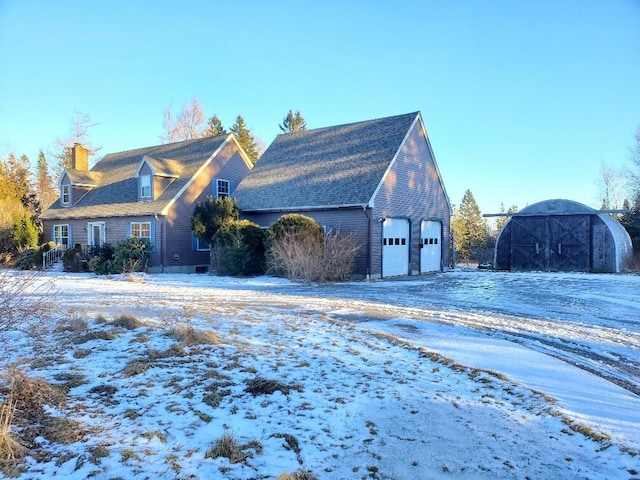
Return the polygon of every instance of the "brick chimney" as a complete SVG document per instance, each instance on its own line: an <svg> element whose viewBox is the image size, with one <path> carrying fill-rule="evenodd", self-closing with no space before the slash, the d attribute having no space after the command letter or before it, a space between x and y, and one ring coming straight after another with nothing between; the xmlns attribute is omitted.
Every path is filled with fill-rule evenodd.
<svg viewBox="0 0 640 480"><path fill-rule="evenodd" d="M71 147L71 168L77 170L88 171L89 163L89 151L79 143L75 143L73 147Z"/></svg>

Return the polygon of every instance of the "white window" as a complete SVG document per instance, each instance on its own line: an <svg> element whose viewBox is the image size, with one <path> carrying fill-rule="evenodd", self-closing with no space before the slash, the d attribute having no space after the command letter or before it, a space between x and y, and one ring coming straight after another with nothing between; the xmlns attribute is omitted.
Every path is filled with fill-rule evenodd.
<svg viewBox="0 0 640 480"><path fill-rule="evenodd" d="M151 176L149 175L142 175L138 178L140 178L140 197L143 198L151 198Z"/></svg>
<svg viewBox="0 0 640 480"><path fill-rule="evenodd" d="M53 225L53 241L58 244L62 244L68 246L69 246L69 226L65 224L60 225Z"/></svg>
<svg viewBox="0 0 640 480"><path fill-rule="evenodd" d="M61 194L61 203L65 205L70 203L70 185L66 184L62 185Z"/></svg>
<svg viewBox="0 0 640 480"><path fill-rule="evenodd" d="M130 227L131 236L134 237L148 240L151 242L151 222L131 222Z"/></svg>
<svg viewBox="0 0 640 480"><path fill-rule="evenodd" d="M209 251L210 249L209 244L205 241L202 239L198 237L196 237L197 239L197 251Z"/></svg>
<svg viewBox="0 0 640 480"><path fill-rule="evenodd" d="M216 194L217 198L229 197L230 193L230 187L229 182L228 180L216 179Z"/></svg>

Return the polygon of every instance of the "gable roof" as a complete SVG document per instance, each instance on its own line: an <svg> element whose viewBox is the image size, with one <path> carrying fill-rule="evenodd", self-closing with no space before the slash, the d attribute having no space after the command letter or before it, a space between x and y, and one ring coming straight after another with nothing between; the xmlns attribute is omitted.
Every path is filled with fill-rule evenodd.
<svg viewBox="0 0 640 480"><path fill-rule="evenodd" d="M194 179L229 141L236 142L232 134L215 136L137 149L105 155L88 173L70 169L66 172L75 185L77 180L95 184L96 188L89 191L72 207L62 207L59 199L42 215L42 219L59 219L164 214ZM145 157L157 174L177 177L154 201L139 201L137 173ZM242 153L236 143L235 147Z"/></svg>
<svg viewBox="0 0 640 480"><path fill-rule="evenodd" d="M369 204L402 145L412 126L420 114L415 112L407 114L360 122L279 135L264 153L251 172L240 182L234 194L238 201L239 208L244 211L262 211L295 210L356 206L365 206Z"/></svg>

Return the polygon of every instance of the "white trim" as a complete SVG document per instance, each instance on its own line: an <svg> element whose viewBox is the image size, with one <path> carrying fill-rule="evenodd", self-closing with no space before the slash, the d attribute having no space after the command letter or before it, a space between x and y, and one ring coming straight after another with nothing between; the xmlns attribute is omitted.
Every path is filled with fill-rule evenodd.
<svg viewBox="0 0 640 480"><path fill-rule="evenodd" d="M130 236L133 237L143 239L148 239L150 243L153 243L151 236L152 234L151 221L129 221ZM147 236L138 235L134 235L133 230L134 225L138 225L139 233L142 233L142 225L148 225L148 231L149 235Z"/></svg>
<svg viewBox="0 0 640 480"><path fill-rule="evenodd" d="M59 187L61 188L60 197L60 201L61 205L71 205L72 201L72 191L71 184L63 184ZM64 200L65 194L65 186L67 190L68 189L67 193L67 197L68 197L66 201Z"/></svg>
<svg viewBox="0 0 640 480"><path fill-rule="evenodd" d="M139 184L139 198L142 199L153 199L153 183L152 179L153 175L149 174L149 175L144 174L146 175L140 175L138 180ZM145 179L148 178L149 182L148 186L149 190L149 194L145 196L143 188L147 187L143 185L143 179Z"/></svg>
<svg viewBox="0 0 640 480"><path fill-rule="evenodd" d="M370 208L374 208L374 200L380 190L393 166L394 166L400 153L415 125L415 124L421 114L418 112L410 127L407 131L400 145L396 151L393 157L383 175L372 195L367 205Z"/></svg>
<svg viewBox="0 0 640 480"><path fill-rule="evenodd" d="M106 242L106 221L100 221L98 222L87 222L87 244L91 246L103 246ZM96 244L94 236L94 232L93 227L96 226L100 227L100 243Z"/></svg>
<svg viewBox="0 0 640 480"><path fill-rule="evenodd" d="M449 214L453 216L453 209L443 181L441 173L431 146L424 122L420 113L419 112L420 122L421 126L426 140L430 155L435 167L438 177L439 182L444 193L447 204L449 208Z"/></svg>
<svg viewBox="0 0 640 480"><path fill-rule="evenodd" d="M52 233L52 240L57 244L63 244L69 247L70 241L71 239L69 233L69 224L53 224L52 227L53 232ZM66 237L62 236L62 235L58 237L56 235L56 227L66 227L67 231L67 233ZM67 242L65 243L64 243L58 240L64 239L62 238L66 238Z"/></svg>
<svg viewBox="0 0 640 480"><path fill-rule="evenodd" d="M233 134L229 134L225 140L211 155L200 167L185 184L176 194L165 206L160 213L162 215L168 215L169 211L174 204L191 185L202 173L209 165L212 161L222 150L228 143L229 139L233 138Z"/></svg>

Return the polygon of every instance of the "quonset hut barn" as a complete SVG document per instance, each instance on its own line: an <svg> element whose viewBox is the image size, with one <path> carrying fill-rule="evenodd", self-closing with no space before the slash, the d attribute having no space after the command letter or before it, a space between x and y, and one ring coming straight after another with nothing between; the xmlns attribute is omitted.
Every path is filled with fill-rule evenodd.
<svg viewBox="0 0 640 480"><path fill-rule="evenodd" d="M622 225L607 214L573 201L556 199L540 202L527 207L513 215L500 232L496 244L494 256L494 268L501 270L528 271L534 270L545 271L569 271L611 273L617 273L624 269L632 254L632 245L630 237Z"/></svg>

